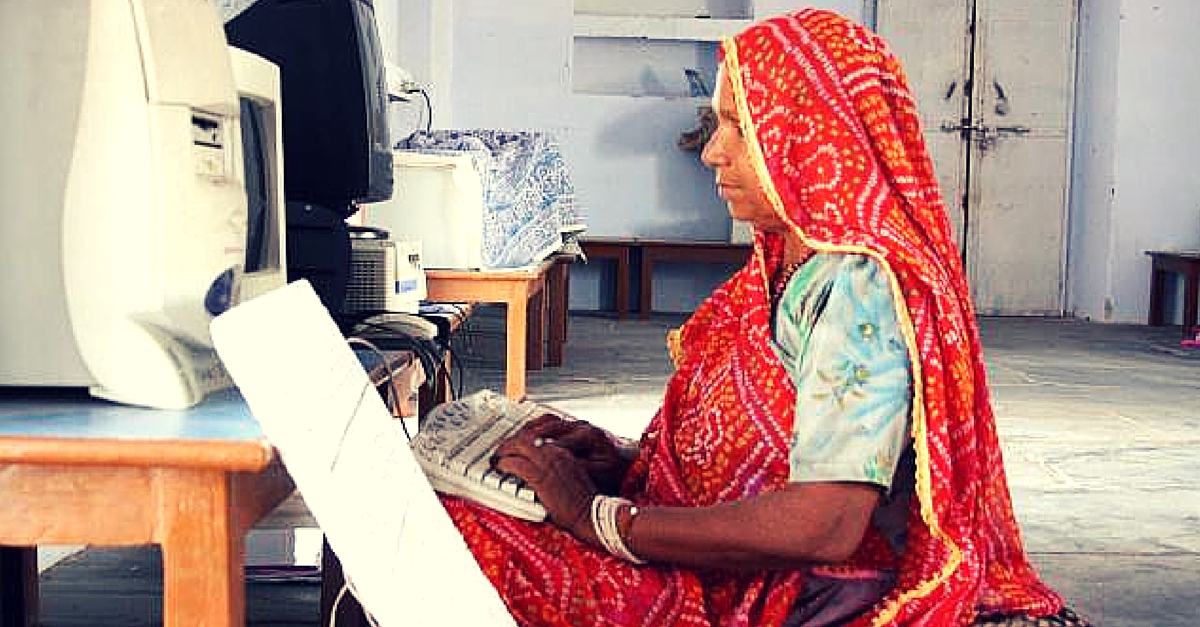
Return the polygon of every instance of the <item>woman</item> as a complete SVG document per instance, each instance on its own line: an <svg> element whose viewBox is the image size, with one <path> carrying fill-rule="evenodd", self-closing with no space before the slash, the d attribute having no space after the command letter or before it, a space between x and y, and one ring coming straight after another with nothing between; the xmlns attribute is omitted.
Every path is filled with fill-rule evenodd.
<svg viewBox="0 0 1200 627"><path fill-rule="evenodd" d="M720 122L703 155L734 218L755 224L755 251L749 263L702 304L671 342L677 370L668 385L664 402L636 447L624 447L587 423L540 418L500 448L494 464L530 482L546 506L552 524L528 524L453 498L444 501L481 565L523 625L962 625L981 615L1051 615L1063 609L1061 599L1039 581L1025 557L1005 481L969 295L902 70L878 37L832 13L809 10L760 23L725 43L714 106Z"/></svg>

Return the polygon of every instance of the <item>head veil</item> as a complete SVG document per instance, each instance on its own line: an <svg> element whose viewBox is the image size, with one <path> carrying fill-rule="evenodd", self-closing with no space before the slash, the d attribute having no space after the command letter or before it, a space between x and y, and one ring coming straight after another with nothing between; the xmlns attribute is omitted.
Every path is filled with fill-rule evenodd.
<svg viewBox="0 0 1200 627"><path fill-rule="evenodd" d="M917 456L917 502L910 518L907 546L897 587L869 618L872 624L957 624L978 612L1028 612L1037 616L1057 612L1062 600L1041 583L1028 562L1013 513L987 386L979 336L961 262L922 135L921 125L900 64L879 37L835 14L814 9L766 20L722 44L723 69L729 75L754 164L773 205L809 246L819 251L867 254L890 275L897 310L913 366L914 389L912 433ZM712 321L740 311L740 325L766 327L766 282L782 258L783 238L758 232L753 260L701 306L677 338L678 355L712 350ZM726 303L734 295L744 302Z"/></svg>

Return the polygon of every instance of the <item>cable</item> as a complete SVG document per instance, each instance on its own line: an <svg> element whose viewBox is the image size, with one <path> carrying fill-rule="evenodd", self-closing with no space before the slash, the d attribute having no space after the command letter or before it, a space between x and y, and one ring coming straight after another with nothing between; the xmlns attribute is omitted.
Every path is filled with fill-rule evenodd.
<svg viewBox="0 0 1200 627"><path fill-rule="evenodd" d="M426 120L426 132L431 131L432 119L432 111L431 100L428 94L423 87L419 91L423 98L426 106L426 111L427 115Z"/></svg>
<svg viewBox="0 0 1200 627"><path fill-rule="evenodd" d="M423 88L417 88L407 93L418 93L422 96L425 106L424 116L425 120L424 129L426 133L430 132L432 128L432 119L433 113L431 99L427 91ZM414 130L405 138L396 142L393 149L402 149L411 148L412 139L421 131L418 124L418 128ZM409 102L405 98L402 102Z"/></svg>
<svg viewBox="0 0 1200 627"><path fill-rule="evenodd" d="M336 627L337 611L341 601L348 590L357 600L358 596L351 586L348 579L346 578L335 599L331 609L329 627ZM371 627L379 627L378 623L371 613L370 614L362 604L360 599L359 604L364 616Z"/></svg>
<svg viewBox="0 0 1200 627"><path fill-rule="evenodd" d="M331 607L329 627L336 627L337 613L341 601L344 597L346 592L349 590L349 586L347 582L344 582L337 595Z"/></svg>
<svg viewBox="0 0 1200 627"><path fill-rule="evenodd" d="M461 398L465 377L465 369L461 359L457 358L454 353L452 348L447 347L447 354L449 358L451 366L451 370L447 373L448 385L448 390L451 394L451 400ZM457 387L455 384L455 370L458 374L457 381Z"/></svg>
<svg viewBox="0 0 1200 627"><path fill-rule="evenodd" d="M363 346L375 354L380 360L387 373L386 385L387 389L387 397L385 401L390 413L394 415L399 405L399 400L395 388L395 372L385 353L372 343L362 338L356 337L351 337L346 340L351 345ZM399 421L408 441L412 441L412 437L408 430L406 420L400 419Z"/></svg>

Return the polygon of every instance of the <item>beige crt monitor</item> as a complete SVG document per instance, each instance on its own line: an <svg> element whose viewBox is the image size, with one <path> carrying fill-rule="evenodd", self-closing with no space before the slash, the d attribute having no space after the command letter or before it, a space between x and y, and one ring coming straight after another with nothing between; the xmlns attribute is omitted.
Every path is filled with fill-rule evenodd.
<svg viewBox="0 0 1200 627"><path fill-rule="evenodd" d="M246 198L240 167L239 99L230 55L217 11L205 0L3 0L0 8L0 200L0 385L86 387L93 395L125 403L161 408L183 408L198 402L208 391L230 384L211 346L208 322L235 302L238 281L245 258Z"/></svg>

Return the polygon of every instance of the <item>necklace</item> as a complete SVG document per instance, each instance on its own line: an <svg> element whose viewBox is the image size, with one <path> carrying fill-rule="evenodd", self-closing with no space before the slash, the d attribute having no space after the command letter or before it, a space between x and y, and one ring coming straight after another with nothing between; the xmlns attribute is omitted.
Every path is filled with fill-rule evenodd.
<svg viewBox="0 0 1200 627"><path fill-rule="evenodd" d="M776 273L776 277L772 283L772 293L780 293L785 289L787 284L793 276L803 264L803 261L793 263L783 267Z"/></svg>
<svg viewBox="0 0 1200 627"><path fill-rule="evenodd" d="M813 255L815 251L811 249L806 249L797 261L780 267L776 272L774 277L769 284L769 295L773 311L775 309L789 282L795 274Z"/></svg>
<svg viewBox="0 0 1200 627"><path fill-rule="evenodd" d="M804 261L799 261L783 267L776 273L776 276L770 285L769 293L773 311L775 309L786 288L788 283L793 276L799 269L803 265Z"/></svg>

